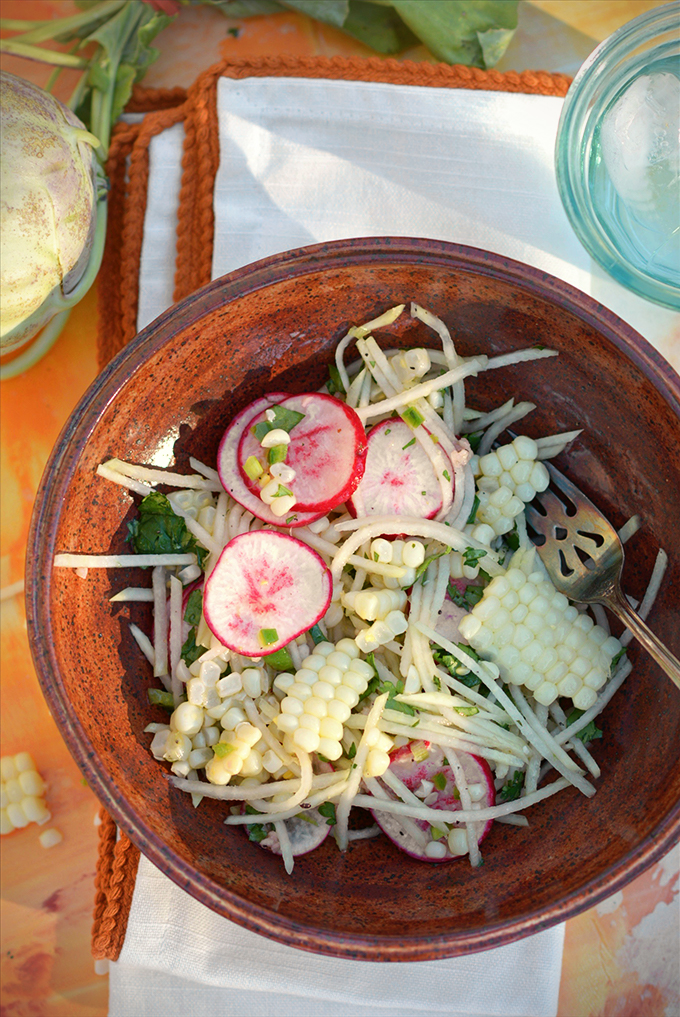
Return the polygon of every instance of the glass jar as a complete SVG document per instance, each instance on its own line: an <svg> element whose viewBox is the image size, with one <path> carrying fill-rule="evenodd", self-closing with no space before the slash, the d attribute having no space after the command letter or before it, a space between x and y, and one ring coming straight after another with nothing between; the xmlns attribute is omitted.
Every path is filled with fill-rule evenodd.
<svg viewBox="0 0 680 1017"><path fill-rule="evenodd" d="M625 25L599 45L580 68L565 99L556 137L556 175L560 196L571 225L588 253L616 280L630 290L661 305L680 310L680 2L675 2L650 10Z"/></svg>

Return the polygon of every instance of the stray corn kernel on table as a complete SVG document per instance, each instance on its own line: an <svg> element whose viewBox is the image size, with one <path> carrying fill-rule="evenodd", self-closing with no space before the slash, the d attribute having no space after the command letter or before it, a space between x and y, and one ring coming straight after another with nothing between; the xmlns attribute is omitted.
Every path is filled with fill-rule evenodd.
<svg viewBox="0 0 680 1017"><path fill-rule="evenodd" d="M22 598L17 594L2 601L2 756L13 760L14 777L3 759L3 782L16 781L24 794L44 802L52 817L41 827L40 818L2 838L2 993L7 1016L102 1017L107 1013L107 978L96 975L89 948L97 837L94 821L99 804L82 780L49 714L37 684L30 659ZM677 862L669 859L653 867L613 898L568 922L558 1012L561 1017L615 1014L619 1017L651 1017L677 1011L677 970L663 960L662 917L677 895ZM74 310L63 334L49 354L26 374L2 384L2 588L11 591L21 579L31 509L44 464L64 422L96 373L97 292L93 290ZM156 40L161 56L143 83L156 87L188 86L204 68L222 57L278 54L368 55L363 46L329 27L292 12L241 22L226 21L217 10L190 8ZM600 39L653 4L648 2L539 0L522 6L519 32L498 69L544 68L572 73ZM69 0L2 0L2 17L30 20L73 13L78 9ZM3 67L44 86L50 69L15 58L3 58ZM66 99L73 85L67 70L58 84L57 95ZM63 838L46 849L39 838L52 827ZM423 50L406 53L409 59L428 59ZM21 775L35 772L39 778L24 778L28 788L21 788ZM35 769L23 769L28 752Z"/></svg>

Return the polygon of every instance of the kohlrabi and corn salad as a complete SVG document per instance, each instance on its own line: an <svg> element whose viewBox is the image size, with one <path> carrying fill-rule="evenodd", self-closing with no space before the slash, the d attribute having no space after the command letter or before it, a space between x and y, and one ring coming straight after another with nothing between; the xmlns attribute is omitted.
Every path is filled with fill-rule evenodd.
<svg viewBox="0 0 680 1017"><path fill-rule="evenodd" d="M473 866L481 864L480 844L495 822L527 826L530 807L572 785L589 798L601 771L588 746L602 735L595 720L631 671L622 641L610 634L605 611L572 604L555 590L527 533L524 508L550 481L542 460L560 453L580 432L536 437L508 434L535 407L512 399L486 413L468 404L464 379L486 371L555 356L549 349L527 348L497 357L459 355L444 322L414 303L409 311L432 339L420 348L389 351L389 327L404 310L404 304L349 332L338 345L329 381L321 392L268 392L240 412L225 431L214 467L192 459L190 476L110 459L97 473L142 498L130 529L131 555L58 554L54 564L79 569L133 564L152 568L150 584L119 591L112 600L153 602L153 631L129 628L154 671L148 690L150 751L197 808L206 796L225 802L225 824L244 827L250 839L281 855L289 872L295 856L317 847L331 831L341 851L351 840L384 834L413 857L439 863L467 854ZM345 352L353 342L360 359L346 367ZM664 562L660 556L651 587L657 588Z"/></svg>

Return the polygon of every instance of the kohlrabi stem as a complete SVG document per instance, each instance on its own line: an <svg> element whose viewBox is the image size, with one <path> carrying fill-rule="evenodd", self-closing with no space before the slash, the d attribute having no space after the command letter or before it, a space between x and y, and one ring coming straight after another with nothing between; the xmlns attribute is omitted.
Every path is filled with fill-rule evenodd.
<svg viewBox="0 0 680 1017"><path fill-rule="evenodd" d="M22 31L21 41L28 43L37 43L68 36L84 27L94 26L99 22L107 19L119 8L125 5L129 0L107 0L100 5L88 9L79 14L54 20L46 20L38 23L27 21L13 21L6 19L0 20L0 28L10 30Z"/></svg>
<svg viewBox="0 0 680 1017"><path fill-rule="evenodd" d="M52 50L46 50L34 45L30 45L13 39L3 39L0 43L0 51L40 62L72 68L81 69L87 69L89 65L88 61L69 53Z"/></svg>

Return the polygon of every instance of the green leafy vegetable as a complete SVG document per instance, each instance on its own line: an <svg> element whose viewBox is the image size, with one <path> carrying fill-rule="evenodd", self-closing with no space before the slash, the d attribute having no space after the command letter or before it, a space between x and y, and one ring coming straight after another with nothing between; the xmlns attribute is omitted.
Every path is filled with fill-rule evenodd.
<svg viewBox="0 0 680 1017"><path fill-rule="evenodd" d="M470 609L481 600L483 596L484 588L478 585L468 584L462 593L452 582L447 585L447 593L449 597L457 606Z"/></svg>
<svg viewBox="0 0 680 1017"><path fill-rule="evenodd" d="M480 503L479 497L475 494L470 514L467 520L467 525L472 525L475 521L475 519Z"/></svg>
<svg viewBox="0 0 680 1017"><path fill-rule="evenodd" d="M478 431L467 435L468 441L473 452L476 453L482 438L484 432Z"/></svg>
<svg viewBox="0 0 680 1017"><path fill-rule="evenodd" d="M304 417L304 414L278 405L274 405L268 408L272 410L274 414L274 420L263 420L254 425L251 430L257 440L261 442L265 435L275 429L280 429L289 433Z"/></svg>
<svg viewBox="0 0 680 1017"><path fill-rule="evenodd" d="M377 691L381 694L388 693L388 698L385 705L385 709L389 709L406 714L411 716L415 716L415 710L408 704L398 701L394 697L402 693L404 688L404 684L403 680L398 680L396 684L389 681L383 681L378 684Z"/></svg>
<svg viewBox="0 0 680 1017"><path fill-rule="evenodd" d="M425 558L421 565L417 566L415 574L415 581L417 581L420 577L424 575L431 563L441 557L450 553L452 548L447 547L440 551L433 553Z"/></svg>
<svg viewBox="0 0 680 1017"><path fill-rule="evenodd" d="M517 23L517 0L278 0L203 0L219 8L229 17L244 18L289 10L298 11L337 28L380 53L391 55L422 43L441 61L490 68L501 58L514 33Z"/></svg>
<svg viewBox="0 0 680 1017"><path fill-rule="evenodd" d="M194 589L188 597L184 615L184 620L190 625L195 626L199 624L202 614L202 606L203 594L201 589Z"/></svg>
<svg viewBox="0 0 680 1017"><path fill-rule="evenodd" d="M524 772L518 771L510 780L506 782L500 790L499 795L500 799L505 802L509 802L519 799L524 783Z"/></svg>
<svg viewBox="0 0 680 1017"><path fill-rule="evenodd" d="M432 782L434 786L437 790L441 791L445 790L447 781L446 775L442 772L438 772L432 776Z"/></svg>
<svg viewBox="0 0 680 1017"><path fill-rule="evenodd" d="M195 538L188 530L183 518L175 514L169 501L165 495L154 490L143 499L140 504L137 517L128 524L128 539L138 554L196 553L200 565L208 551L198 546Z"/></svg>
<svg viewBox="0 0 680 1017"><path fill-rule="evenodd" d="M513 530L503 535L503 539L507 546L513 551L519 550L519 536L516 525L515 523Z"/></svg>
<svg viewBox="0 0 680 1017"><path fill-rule="evenodd" d="M353 759L356 755L356 743L352 742L347 751L346 755L348 759Z"/></svg>
<svg viewBox="0 0 680 1017"><path fill-rule="evenodd" d="M487 550L478 549L474 549L471 547L467 547L463 554L463 562L465 566L472 568L478 565L481 558L487 555Z"/></svg>
<svg viewBox="0 0 680 1017"><path fill-rule="evenodd" d="M603 732L596 726L594 721L592 721L576 733L576 737L586 744L592 741L603 737ZM566 726L568 727L572 725L583 716L584 711L574 707L567 717Z"/></svg>
<svg viewBox="0 0 680 1017"><path fill-rule="evenodd" d="M611 672L613 672L619 662L626 653L626 648L622 647L614 656L611 661L610 668Z"/></svg>
<svg viewBox="0 0 680 1017"><path fill-rule="evenodd" d="M467 687L472 688L479 684L479 679L467 669L457 657L450 653L439 648L433 648L432 653L436 664L458 680L459 682ZM460 643L459 645L463 651L469 655L472 659L477 660L481 659L472 647Z"/></svg>
<svg viewBox="0 0 680 1017"><path fill-rule="evenodd" d="M332 395L337 394L345 394L345 389L337 367L335 364L330 364L328 369L329 373L329 379L326 384L327 391Z"/></svg>
<svg viewBox="0 0 680 1017"><path fill-rule="evenodd" d="M250 840L254 842L259 843L264 840L268 836L272 829L272 824L252 823L254 824L247 824L246 829ZM246 803L245 808L246 814L252 815L257 814L257 810L250 805Z"/></svg>
<svg viewBox="0 0 680 1017"><path fill-rule="evenodd" d="M403 446L402 445L402 450L406 450L408 448L412 446L416 443L416 439L415 437L411 439Z"/></svg>
<svg viewBox="0 0 680 1017"><path fill-rule="evenodd" d="M206 650L206 647L196 643L196 629L194 626L190 631L181 649L181 657L189 668Z"/></svg>
<svg viewBox="0 0 680 1017"><path fill-rule="evenodd" d="M336 813L335 804L331 802L325 802L318 806L318 812L326 819L327 825L331 826L336 825Z"/></svg>

